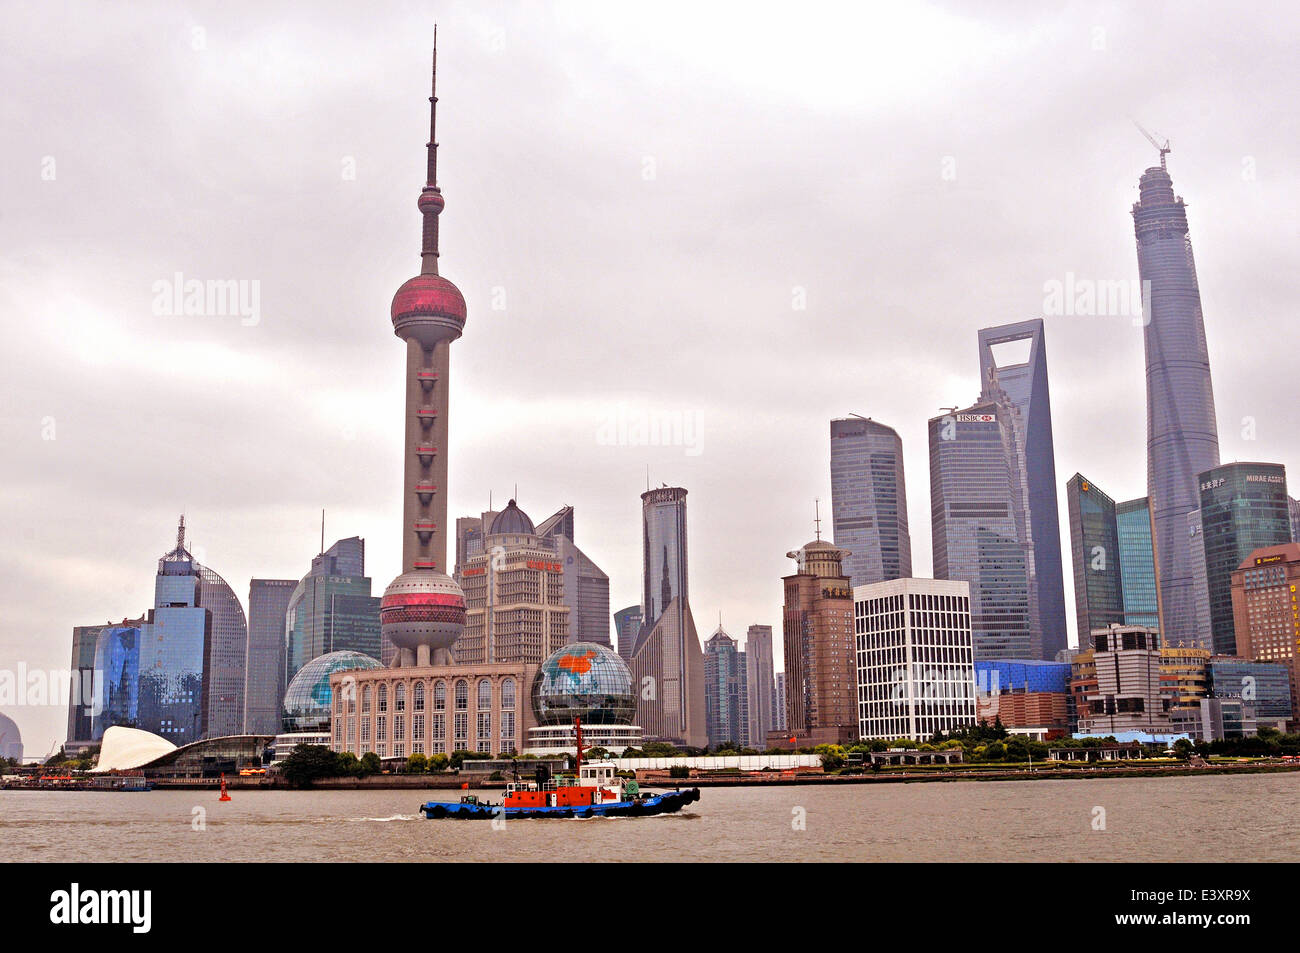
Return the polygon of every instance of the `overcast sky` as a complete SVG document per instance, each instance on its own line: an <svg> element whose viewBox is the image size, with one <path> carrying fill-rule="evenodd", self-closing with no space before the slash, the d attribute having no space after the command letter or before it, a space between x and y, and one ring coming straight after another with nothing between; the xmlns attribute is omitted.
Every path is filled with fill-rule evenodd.
<svg viewBox="0 0 1300 953"><path fill-rule="evenodd" d="M610 574L613 610L640 601L640 494L647 480L688 487L691 590L699 633L779 622L787 552L813 537L813 499L829 502L829 418L856 411L895 426L904 443L915 574L931 571L926 418L978 395L977 328L1043 315L1046 282L1137 278L1130 208L1140 173L1158 159L1132 118L1172 139L1169 169L1190 210L1225 460L1281 461L1296 472L1297 141L1295 9L1191 4L772 5L624 4L6 4L0 39L0 320L3 324L0 480L0 669L67 667L72 627L139 615L151 604L154 568L184 510L196 555L226 578L246 604L249 577L300 577L318 549L322 506L328 538L363 535L377 594L399 569L403 349L392 334L388 308L396 287L418 271L430 43L438 19L443 272L464 291L470 315L452 351L449 515L476 513L513 492L535 520L572 503L579 545ZM1070 638L1074 640L1064 482L1078 469L1118 500L1145 494L1144 364L1140 329L1126 316L1046 317ZM257 315L160 315L155 286L181 275L258 289ZM9 708L34 756L65 736L66 706ZM661 418L686 423L680 446L635 445L636 427Z"/></svg>

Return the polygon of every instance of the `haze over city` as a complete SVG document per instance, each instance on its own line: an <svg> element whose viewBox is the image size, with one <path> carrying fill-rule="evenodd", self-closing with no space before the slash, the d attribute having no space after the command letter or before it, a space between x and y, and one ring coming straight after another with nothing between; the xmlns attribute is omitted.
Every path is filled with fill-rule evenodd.
<svg viewBox="0 0 1300 953"><path fill-rule="evenodd" d="M0 41L6 135L0 202L0 317L6 329L0 556L0 667L66 668L71 627L138 615L151 605L154 567L185 512L195 554L246 599L249 577L300 577L319 548L321 507L326 537L365 536L368 573L380 588L399 571L402 356L387 315L394 288L416 271L429 37L408 24L439 17L442 270L466 295L469 317L452 372L449 509L453 519L517 497L535 520L574 504L579 545L609 573L614 610L641 598L640 499L647 482L688 488L692 606L702 636L721 621L738 638L752 622L779 626L786 554L813 537L813 498L829 513L828 420L854 411L894 426L904 442L914 574L931 575L927 418L978 396L977 328L1045 316L1067 605L1073 607L1063 484L1078 469L1120 500L1147 492L1142 328L1130 318L1043 315L1047 282L1135 280L1132 218L1138 175L1159 159L1132 119L1173 140L1168 168L1190 211L1224 458L1294 465L1294 352L1269 346L1297 299L1296 116L1280 96L1300 81L1289 40L1296 24L1204 6L1062 9L1010 4L977 20L944 6L850 9L749 6L745 15L666 4L653 19L601 5L395 6L358 15L351 4L295 12L234 5L67 12L26 6ZM259 283L256 315L159 315L155 284L183 277ZM66 707L14 711L33 755L62 737ZM664 418L685 424L677 445L647 446L619 435Z"/></svg>

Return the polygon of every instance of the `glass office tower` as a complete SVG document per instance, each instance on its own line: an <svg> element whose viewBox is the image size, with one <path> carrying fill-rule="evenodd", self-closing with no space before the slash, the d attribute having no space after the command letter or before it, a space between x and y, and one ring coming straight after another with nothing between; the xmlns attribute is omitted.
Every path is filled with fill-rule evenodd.
<svg viewBox="0 0 1300 953"><path fill-rule="evenodd" d="M102 628L97 641L94 666L99 674L100 682L97 688L99 695L92 721L93 740L100 741L106 728L114 726L138 727L139 715L139 671L142 633L140 626L111 626Z"/></svg>
<svg viewBox="0 0 1300 953"><path fill-rule="evenodd" d="M209 656L213 614L199 603L200 573L192 557L184 548L182 527L176 548L160 560L155 585L155 603L140 631L138 705L138 728L157 734L180 747L206 736L207 720L205 663Z"/></svg>
<svg viewBox="0 0 1300 953"><path fill-rule="evenodd" d="M731 741L742 747L749 744L750 723L747 655L720 626L704 644L705 693L707 737L710 747Z"/></svg>
<svg viewBox="0 0 1300 953"><path fill-rule="evenodd" d="M1085 644L1092 630L1124 622L1124 604L1115 502L1088 479L1077 473L1067 483L1067 496L1074 574L1074 586L1079 644Z"/></svg>
<svg viewBox="0 0 1300 953"><path fill-rule="evenodd" d="M1231 574L1256 549L1290 542L1290 525L1285 468L1279 464L1257 463L1232 463L1210 469L1199 474L1201 522L1205 554L1205 565L1214 653L1221 655L1236 655L1236 644L1231 596Z"/></svg>
<svg viewBox="0 0 1300 953"><path fill-rule="evenodd" d="M1183 199L1175 195L1162 152L1160 166L1146 169L1139 182L1140 200L1132 206L1140 277L1144 284L1144 344L1146 365L1148 494L1152 509L1162 634L1174 639L1195 627L1194 562L1187 530L1187 514L1198 507L1198 475L1220 464L1216 417L1199 288Z"/></svg>
<svg viewBox="0 0 1300 953"><path fill-rule="evenodd" d="M979 330L978 337L981 377L981 402L992 400L1011 406L1017 412L1009 417L1016 434L1013 458L1019 474L1024 546L1028 557L1034 637L1040 647L1036 657L1050 659L1067 646L1066 616L1050 397L1043 320L1035 319Z"/></svg>
<svg viewBox="0 0 1300 953"><path fill-rule="evenodd" d="M928 421L930 457L934 578L969 582L972 638L976 658L1042 658L1044 650L1030 583L1031 562L1025 540L1024 511L1016 449L1017 427L1013 424L1014 408L1002 403L985 402Z"/></svg>
<svg viewBox="0 0 1300 953"><path fill-rule="evenodd" d="M381 598L371 596L371 578L364 576L364 540L355 537L341 540L313 559L311 570L298 584L290 598L286 615L286 683L308 662L324 654L339 651L356 651L390 665L393 653L382 646L379 611Z"/></svg>
<svg viewBox="0 0 1300 953"><path fill-rule="evenodd" d="M246 733L279 733L281 724L280 711L286 679L284 674L286 634L286 617L290 599L298 584L298 580L284 579L252 579L250 583L248 625L248 644L246 657L243 729Z"/></svg>
<svg viewBox="0 0 1300 953"><path fill-rule="evenodd" d="M1151 516L1147 498L1143 497L1116 504L1116 521L1125 625L1158 628L1158 612ZM1081 637L1080 644L1086 644Z"/></svg>
<svg viewBox="0 0 1300 953"><path fill-rule="evenodd" d="M195 567L199 574L199 603L212 614L212 634L205 669L207 680L207 730L210 738L239 734L243 729L245 670L247 650L247 622L243 608L236 594L221 576L211 569L196 562Z"/></svg>
<svg viewBox="0 0 1300 953"><path fill-rule="evenodd" d="M830 421L832 515L834 544L851 553L844 561L844 571L854 586L912 576L911 550L907 516L901 439L892 428L868 418L852 416Z"/></svg>
<svg viewBox="0 0 1300 953"><path fill-rule="evenodd" d="M70 692L66 741L70 744L86 743L96 739L93 733L93 722L94 694L101 689L96 683L96 668L95 661L98 639L105 626L95 625L73 627Z"/></svg>

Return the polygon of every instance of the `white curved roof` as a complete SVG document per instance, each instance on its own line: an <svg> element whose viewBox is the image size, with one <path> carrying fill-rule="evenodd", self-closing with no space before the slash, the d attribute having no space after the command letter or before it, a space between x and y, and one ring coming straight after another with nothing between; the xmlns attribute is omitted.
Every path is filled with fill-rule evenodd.
<svg viewBox="0 0 1300 953"><path fill-rule="evenodd" d="M98 763L92 772L103 772L113 770L127 770L137 768L175 750L176 746L160 736L143 730L112 725L104 731Z"/></svg>

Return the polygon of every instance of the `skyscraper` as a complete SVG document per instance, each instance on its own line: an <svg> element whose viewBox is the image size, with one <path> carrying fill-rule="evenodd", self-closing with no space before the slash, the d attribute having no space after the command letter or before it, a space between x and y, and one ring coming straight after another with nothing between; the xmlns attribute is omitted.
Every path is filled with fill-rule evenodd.
<svg viewBox="0 0 1300 953"><path fill-rule="evenodd" d="M95 658L99 635L106 625L74 626L72 638L71 661L71 676L66 744L75 747L80 744L88 744L93 740L92 725L93 694L99 689L95 684L96 675Z"/></svg>
<svg viewBox="0 0 1300 953"><path fill-rule="evenodd" d="M313 559L311 568L291 593L286 611L286 659L284 669L285 682L278 690L282 698L284 687L305 664L322 655L338 651L355 651L376 659L381 658L380 601L371 595L371 579L364 575L364 541L357 537L341 540Z"/></svg>
<svg viewBox="0 0 1300 953"><path fill-rule="evenodd" d="M1205 540L1201 517L1201 510L1197 508L1189 511L1186 518L1188 547L1190 555L1191 579L1189 590L1191 597L1192 612L1190 621L1185 629L1164 633L1166 644L1181 647L1195 647L1212 650L1214 643L1210 607L1209 579L1207 571Z"/></svg>
<svg viewBox="0 0 1300 953"><path fill-rule="evenodd" d="M140 656L143 620L123 620L122 625L102 627L97 641L94 666L98 673L97 702L93 707L91 738L98 742L109 726L137 727L139 720L139 690Z"/></svg>
<svg viewBox="0 0 1300 953"><path fill-rule="evenodd" d="M1144 338L1147 393L1147 481L1154 529L1160 628L1167 641L1194 626L1193 566L1187 531L1187 514L1198 506L1198 475L1220 464L1215 408L1198 283L1183 199L1175 196L1162 151L1160 166L1146 169L1139 182L1140 198L1132 207L1139 269L1146 303Z"/></svg>
<svg viewBox="0 0 1300 953"><path fill-rule="evenodd" d="M1088 479L1077 473L1067 483L1067 497L1074 571L1074 588L1078 634L1085 636L1093 630L1124 622L1124 611L1115 502Z"/></svg>
<svg viewBox="0 0 1300 953"><path fill-rule="evenodd" d="M195 566L199 574L199 603L212 613L212 635L205 667L206 678L207 730L209 738L240 734L243 729L245 670L247 647L247 622L243 608L236 594L221 576L211 569L196 562Z"/></svg>
<svg viewBox="0 0 1300 953"><path fill-rule="evenodd" d="M439 216L446 205L437 182L436 96L436 35L435 31L426 182L417 204L423 218L421 273L405 282L395 294L390 311L394 331L406 347L402 573L386 588L381 605L382 637L394 646L393 665L404 666L450 663L452 647L465 625L465 603L463 591L446 572L448 439L450 344L462 335L467 313L464 297L455 285L439 275Z"/></svg>
<svg viewBox="0 0 1300 953"><path fill-rule="evenodd" d="M140 728L160 735L178 746L199 740L206 735L208 714L206 664L209 658L212 635L212 613L200 604L200 570L186 548L183 522L178 530L176 547L159 560L154 602L140 631L138 710Z"/></svg>
<svg viewBox="0 0 1300 953"><path fill-rule="evenodd" d="M566 574L560 559L558 539L539 535L531 519L513 500L495 517L485 533L483 552L469 557L459 574L467 609L464 631L451 649L459 665L477 665L502 662L522 662L536 667L570 640L571 610L564 597Z"/></svg>
<svg viewBox="0 0 1300 953"><path fill-rule="evenodd" d="M1230 583L1237 654L1244 658L1284 663L1288 668L1293 713L1300 713L1300 593L1300 544L1289 543L1258 549L1247 556L1232 574Z"/></svg>
<svg viewBox="0 0 1300 953"><path fill-rule="evenodd" d="M689 611L686 515L686 489L665 487L646 491L641 496L643 507L643 626L651 629L671 602L678 599L678 611Z"/></svg>
<svg viewBox="0 0 1300 953"><path fill-rule="evenodd" d="M1209 614L1215 655L1237 655L1231 592L1231 578L1234 571L1257 549L1288 544L1291 540L1285 467L1279 464L1259 463L1231 463L1207 470L1199 475L1200 521L1203 531Z"/></svg>
<svg viewBox="0 0 1300 953"><path fill-rule="evenodd" d="M690 746L703 747L707 742L704 704L703 657L690 608L687 578L686 490L678 487L664 487L643 492L643 620L630 665L636 686L642 686L639 696L637 718L648 740L679 739ZM649 699L644 688L647 684L654 686Z"/></svg>
<svg viewBox="0 0 1300 953"><path fill-rule="evenodd" d="M1125 624L1158 629L1158 608L1151 517L1147 498L1143 497L1116 504L1116 519ZM1080 648L1085 647L1088 640L1081 630L1079 637Z"/></svg>
<svg viewBox="0 0 1300 953"><path fill-rule="evenodd" d="M976 724L976 691L969 588L965 581L908 578L853 588L858 733L861 738L888 739L903 737L926 740L937 733Z"/></svg>
<svg viewBox="0 0 1300 953"><path fill-rule="evenodd" d="M286 680L285 673L286 619L290 600L298 584L296 579L255 579L250 580L248 624L248 644L245 667L244 732L256 734L279 733L281 724L281 708Z"/></svg>
<svg viewBox="0 0 1300 953"><path fill-rule="evenodd" d="M1023 539L1027 555L1034 630L1038 641L1038 658L1051 659L1067 645L1066 621L1050 398L1043 321L1034 319L978 331L982 391L980 401L991 400L1016 410L1007 416L1016 432L1013 459L1017 469L1023 519Z"/></svg>
<svg viewBox="0 0 1300 953"><path fill-rule="evenodd" d="M610 646L610 604L608 575L575 544L574 507L565 506L537 526L537 535L553 540L557 548L559 559L564 568L564 600L570 609L569 641L593 643Z"/></svg>
<svg viewBox="0 0 1300 953"><path fill-rule="evenodd" d="M797 572L784 578L783 635L786 674L787 729L803 744L839 743L856 739L858 730L856 658L854 648L852 589L842 567L846 552L827 541L817 539L786 555L797 562Z"/></svg>
<svg viewBox="0 0 1300 953"><path fill-rule="evenodd" d="M766 733L777 728L774 709L775 686L772 625L755 625L748 626L744 649L748 698L749 733L748 746L761 750L766 746Z"/></svg>
<svg viewBox="0 0 1300 953"><path fill-rule="evenodd" d="M934 573L935 579L960 580L970 583L971 621L976 658L1045 658L1031 582L1032 559L1025 543L1025 511L1015 448L1018 429L1010 419L1018 412L1009 404L989 401L929 421L930 470Z"/></svg>
<svg viewBox="0 0 1300 953"><path fill-rule="evenodd" d="M708 744L712 747L729 741L742 746L748 745L750 733L750 719L746 653L740 650L738 643L719 626L704 645L705 696Z"/></svg>
<svg viewBox="0 0 1300 953"><path fill-rule="evenodd" d="M613 615L614 625L617 641L617 652L626 662L630 661L643 620L642 607L638 605L633 605L620 610Z"/></svg>
<svg viewBox="0 0 1300 953"><path fill-rule="evenodd" d="M845 559L845 571L855 585L911 576L912 572L901 439L892 428L868 418L853 416L830 422L832 515L834 543L852 553Z"/></svg>
<svg viewBox="0 0 1300 953"><path fill-rule="evenodd" d="M1288 497L1288 505L1292 539L1293 542L1300 542L1300 500Z"/></svg>

